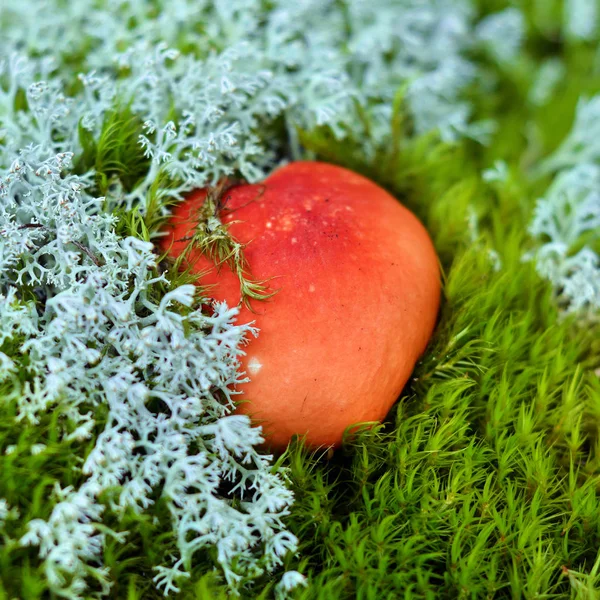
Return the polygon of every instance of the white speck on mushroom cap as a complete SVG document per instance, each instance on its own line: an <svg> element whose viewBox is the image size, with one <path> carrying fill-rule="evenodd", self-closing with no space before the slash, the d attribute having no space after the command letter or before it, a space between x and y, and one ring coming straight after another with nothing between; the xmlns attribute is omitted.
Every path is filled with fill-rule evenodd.
<svg viewBox="0 0 600 600"><path fill-rule="evenodd" d="M285 214L280 217L278 224L277 231L284 231L288 232L293 230L295 226L295 222L291 214Z"/></svg>
<svg viewBox="0 0 600 600"><path fill-rule="evenodd" d="M314 284L310 284L309 287L309 292L314 292L316 288L315 288Z"/></svg>
<svg viewBox="0 0 600 600"><path fill-rule="evenodd" d="M249 359L248 365L248 369L251 375L255 375L259 372L263 365L260 362L256 357L253 357Z"/></svg>

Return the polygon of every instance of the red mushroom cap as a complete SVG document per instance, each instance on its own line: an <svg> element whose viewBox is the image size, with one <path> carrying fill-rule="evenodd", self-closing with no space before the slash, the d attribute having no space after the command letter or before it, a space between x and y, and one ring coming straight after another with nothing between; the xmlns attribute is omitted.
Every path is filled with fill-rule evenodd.
<svg viewBox="0 0 600 600"><path fill-rule="evenodd" d="M261 335L249 344L242 364L252 381L240 386L243 402L238 409L262 425L270 446L283 450L293 434L305 435L309 446L340 445L345 428L355 423L382 420L399 395L432 334L439 306L440 280L437 256L428 234L417 218L391 195L371 181L348 170L319 162L296 162L280 168L259 185L240 185L225 193L226 205L221 216L235 239L247 245L244 252L254 280L272 279L271 287L280 291L268 301L252 301L253 313L243 306L238 322L255 321ZM240 282L226 264L217 269L208 257L190 254L195 272L210 270L200 283L215 285L209 291L214 298L236 306L240 300ZM191 195L174 210L170 232L161 245L177 257L188 243L182 240L194 229L194 218L207 193L201 190Z"/></svg>

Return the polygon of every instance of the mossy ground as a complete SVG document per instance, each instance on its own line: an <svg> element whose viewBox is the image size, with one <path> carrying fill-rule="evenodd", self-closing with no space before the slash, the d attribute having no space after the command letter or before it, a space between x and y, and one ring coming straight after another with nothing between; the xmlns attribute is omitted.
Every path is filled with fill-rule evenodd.
<svg viewBox="0 0 600 600"><path fill-rule="evenodd" d="M279 462L289 467L296 500L287 524L300 539L299 555L287 559L287 566L309 576L309 585L295 594L301 599L484 598L595 598L600 596L600 340L598 329L558 315L551 289L521 257L532 246L526 230L536 200L551 180L533 178L532 170L538 160L555 148L570 127L578 96L600 91L596 49L584 44L547 46L533 33L521 61L497 70L501 84L496 94L474 98L479 117L494 116L499 125L490 147L467 142L446 146L433 137L414 140L408 134L400 96L393 124L394 143L366 157L364 139L339 144L325 131L300 132L305 154L347 166L372 177L418 214L432 234L444 271L444 298L437 330L411 381L384 424L355 434L333 457L293 444ZM55 482L79 484L82 459L53 433L60 415L52 412L37 426L14 429L15 402L8 387L0 388L0 447L17 446L10 454L0 453L0 488L8 503L21 511L19 521L7 521L6 531L17 540L30 518L47 518L51 507L45 501ZM152 565L161 563L175 548L166 509L158 503L150 516L129 515L120 528L130 532L125 545L109 537L103 561L116 581L111 597L134 599L160 598L151 585ZM143 155L122 150L135 136L139 123L124 111L118 126L109 122L99 145L88 144L80 161L96 164L99 190L105 193L108 179L117 176L129 187L143 171ZM0 547L0 600L48 598L36 551L20 548L6 540ZM564 58L569 76L555 96L544 106L534 107L526 97L539 62L553 54ZM227 590L213 569L216 558L209 553L197 555L192 577L182 582L181 598L227 598ZM146 239L162 225L157 206L147 214L123 213L119 227ZM479 173L497 159L506 160L509 173L506 181L484 184ZM274 583L267 579L247 592L247 598L272 598ZM501 266L497 270L489 250L497 251ZM478 232L467 225L477 216ZM46 446L35 454L36 443Z"/></svg>

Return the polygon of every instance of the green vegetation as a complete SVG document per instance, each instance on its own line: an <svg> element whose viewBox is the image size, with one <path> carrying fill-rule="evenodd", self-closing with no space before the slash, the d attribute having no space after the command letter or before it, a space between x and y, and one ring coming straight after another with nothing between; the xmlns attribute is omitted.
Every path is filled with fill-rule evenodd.
<svg viewBox="0 0 600 600"><path fill-rule="evenodd" d="M401 93L396 101L392 123L393 143L383 148L366 138L340 141L327 129L297 132L305 156L334 162L370 176L422 218L438 249L444 275L444 298L438 327L410 382L385 423L349 436L343 448L333 455L325 451L309 452L297 441L276 463L287 467L296 499L286 524L299 539L299 553L286 559L286 567L307 574L309 585L294 592L297 599L496 598L598 598L600 592L600 327L559 314L550 284L538 277L534 262L522 259L533 243L527 232L537 198L545 192L553 177L535 168L557 147L570 129L578 97L600 92L598 50L583 42L547 44L554 8L545 12L547 22L536 19L541 10L533 0L524 7L531 33L525 54L513 64L496 66L501 84L495 94L472 93L478 119L495 118L499 125L489 148L470 141L442 143L435 134L413 138ZM81 472L83 460L56 434L60 411L50 412L34 427L15 429L16 401L13 383L0 383L0 488L9 506L19 509L19 518L0 518L0 600L48 598L47 588L35 549L15 545L32 519L47 519L52 508L45 500L55 484L79 486L85 478ZM152 566L166 562L176 547L167 509L159 500L151 513L127 514L121 522L109 510L108 524L129 534L125 543L108 536L103 561L116 582L109 597L145 600L162 597L154 588ZM98 142L80 130L82 153L75 162L77 173L94 169L98 195L109 194L115 181L130 191L149 166L137 142L142 124L126 107L109 114ZM118 233L152 241L164 222L166 202L153 191L143 215L138 207L116 211ZM227 588L214 570L215 552L197 553L191 577L182 581L180 598L228 598ZM560 56L570 77L545 103L531 103L528 94L541 62ZM204 248L222 262L233 260L243 282L247 264L221 224L219 246ZM247 592L246 598L272 598L274 583L265 578ZM505 179L484 181L480 173L500 159L506 163ZM163 261L161 269L169 269L170 289L194 279ZM261 282L248 281L248 296L259 300L265 292ZM88 453L104 424L97 413ZM18 365L21 384L27 381L27 357ZM13 353L22 340L12 338Z"/></svg>

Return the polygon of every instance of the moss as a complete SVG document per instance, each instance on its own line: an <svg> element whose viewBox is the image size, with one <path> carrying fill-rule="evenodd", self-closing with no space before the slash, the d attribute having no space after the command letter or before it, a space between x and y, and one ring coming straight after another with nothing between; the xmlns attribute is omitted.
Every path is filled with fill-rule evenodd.
<svg viewBox="0 0 600 600"><path fill-rule="evenodd" d="M109 193L110 184L117 178L125 191L131 191L147 172L149 167L149 161L145 155L144 150L139 143L139 137L143 131L143 124L140 117L133 112L128 104L121 105L117 103L112 111L107 114L103 122L101 132L97 139L92 131L86 129L82 123L79 124L79 140L82 150L74 166L74 172L79 175L92 170L95 175L95 190L99 196L105 196Z"/></svg>

